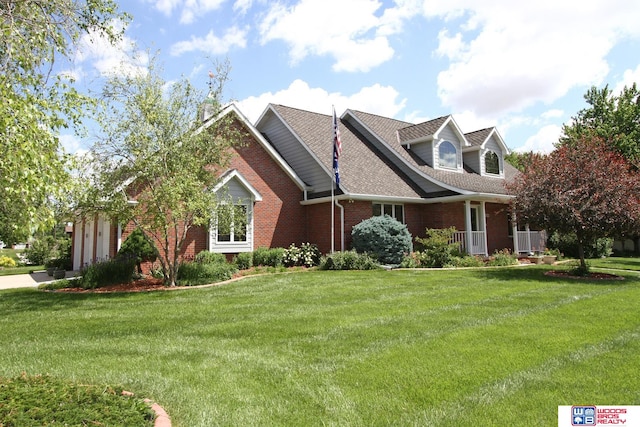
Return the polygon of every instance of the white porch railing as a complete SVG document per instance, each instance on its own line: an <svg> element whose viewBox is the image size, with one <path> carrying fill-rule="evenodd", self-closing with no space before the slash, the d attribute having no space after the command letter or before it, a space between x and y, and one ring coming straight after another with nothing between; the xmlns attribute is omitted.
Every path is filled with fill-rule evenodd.
<svg viewBox="0 0 640 427"><path fill-rule="evenodd" d="M546 246L546 241L547 239L545 231L517 231L516 240L517 238L517 249L519 253L530 253L543 252Z"/></svg>
<svg viewBox="0 0 640 427"><path fill-rule="evenodd" d="M456 243L460 245L460 250L467 253L471 255L486 255L487 253L486 239L484 231L471 231L471 249L467 248L467 231L458 231L453 234L451 241L452 243Z"/></svg>

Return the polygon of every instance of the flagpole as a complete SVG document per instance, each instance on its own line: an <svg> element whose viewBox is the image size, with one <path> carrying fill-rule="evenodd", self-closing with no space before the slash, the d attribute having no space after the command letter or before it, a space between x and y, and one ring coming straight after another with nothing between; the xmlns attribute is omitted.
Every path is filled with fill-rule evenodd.
<svg viewBox="0 0 640 427"><path fill-rule="evenodd" d="M331 181L331 242L331 253L333 254L335 251L335 235L334 231L335 223L334 219L335 215L334 208L334 201L335 193L334 189L335 185L335 170L333 170ZM334 138L333 142L331 146L332 150L331 155L332 161L332 165L335 154L335 128L334 131ZM333 115L335 116L335 108L332 104Z"/></svg>

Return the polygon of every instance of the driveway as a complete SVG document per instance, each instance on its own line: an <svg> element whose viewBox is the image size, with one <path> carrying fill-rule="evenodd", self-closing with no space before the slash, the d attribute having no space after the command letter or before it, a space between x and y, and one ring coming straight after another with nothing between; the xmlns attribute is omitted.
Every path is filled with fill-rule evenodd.
<svg viewBox="0 0 640 427"><path fill-rule="evenodd" d="M0 276L0 290L7 289L30 287L36 287L40 284L46 282L51 281L52 277L48 276L44 270L40 272L36 272L29 274L22 274L16 275Z"/></svg>

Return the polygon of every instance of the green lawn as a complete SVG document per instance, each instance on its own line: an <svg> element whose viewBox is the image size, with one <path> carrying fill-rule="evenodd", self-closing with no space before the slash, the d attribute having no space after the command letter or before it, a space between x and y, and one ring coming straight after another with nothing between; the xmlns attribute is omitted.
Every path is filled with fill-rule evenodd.
<svg viewBox="0 0 640 427"><path fill-rule="evenodd" d="M512 426L557 425L557 405L582 404L640 405L640 315L640 274L625 271L626 280L603 282L554 279L543 275L545 265L515 268L443 271L312 272L253 277L220 287L142 294L78 294L44 293L29 289L0 291L0 377L42 373L90 384L120 384L163 405L176 426L249 425L335 426L406 425L455 426L478 425Z"/></svg>
<svg viewBox="0 0 640 427"><path fill-rule="evenodd" d="M620 257L607 257L609 258L597 259L593 259L587 260L590 266L594 267L625 270L640 271L640 258Z"/></svg>

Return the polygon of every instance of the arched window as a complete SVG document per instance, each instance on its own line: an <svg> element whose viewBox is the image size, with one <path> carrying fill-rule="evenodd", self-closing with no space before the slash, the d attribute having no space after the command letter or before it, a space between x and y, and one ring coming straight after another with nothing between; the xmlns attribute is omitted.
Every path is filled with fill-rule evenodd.
<svg viewBox="0 0 640 427"><path fill-rule="evenodd" d="M494 174L499 175L500 173L499 159L496 153L489 150L484 156L485 166L485 173L490 174Z"/></svg>
<svg viewBox="0 0 640 427"><path fill-rule="evenodd" d="M456 169L458 164L457 159L457 151L455 147L450 141L444 141L440 143L438 152L439 158L439 165L440 167Z"/></svg>

